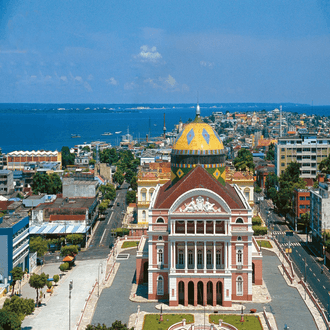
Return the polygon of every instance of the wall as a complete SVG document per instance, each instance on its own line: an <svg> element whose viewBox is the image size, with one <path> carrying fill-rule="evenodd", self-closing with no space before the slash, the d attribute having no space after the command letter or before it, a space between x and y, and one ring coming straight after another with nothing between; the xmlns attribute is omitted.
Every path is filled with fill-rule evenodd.
<svg viewBox="0 0 330 330"><path fill-rule="evenodd" d="M7 277L8 277L8 239L7 235L0 235L0 275L4 276L3 277L2 281L4 282L4 278Z"/></svg>

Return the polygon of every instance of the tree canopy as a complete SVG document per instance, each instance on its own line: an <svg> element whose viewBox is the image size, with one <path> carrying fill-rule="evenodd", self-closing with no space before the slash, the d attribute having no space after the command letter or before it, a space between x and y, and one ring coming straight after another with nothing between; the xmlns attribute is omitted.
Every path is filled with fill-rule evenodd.
<svg viewBox="0 0 330 330"><path fill-rule="evenodd" d="M78 247L75 245L72 245L68 246L64 246L61 248L61 252L60 252L62 257L64 257L69 256L67 255L73 256L77 254L78 254Z"/></svg>
<svg viewBox="0 0 330 330"><path fill-rule="evenodd" d="M42 193L53 194L57 194L62 192L62 182L59 176L55 173L50 174L38 172L33 176L32 189L34 194Z"/></svg>
<svg viewBox="0 0 330 330"><path fill-rule="evenodd" d="M35 237L31 237L30 240L30 252L35 253L33 252L37 252L38 257L42 257L46 252L48 249L48 244L46 240L39 236Z"/></svg>
<svg viewBox="0 0 330 330"><path fill-rule="evenodd" d="M111 184L108 183L108 184L100 186L100 190L102 193L105 199L111 200L113 201L116 197L116 191L115 187Z"/></svg>
<svg viewBox="0 0 330 330"><path fill-rule="evenodd" d="M23 271L21 267L15 266L10 272L12 275L12 295L14 294L14 290L16 282L22 279L23 277Z"/></svg>
<svg viewBox="0 0 330 330"><path fill-rule="evenodd" d="M130 191L128 191L126 195L126 200L127 204L131 203L135 203L136 201L136 191L132 190Z"/></svg>
<svg viewBox="0 0 330 330"><path fill-rule="evenodd" d="M3 330L21 330L21 321L18 317L16 313L4 310L5 309L0 309L0 329Z"/></svg>
<svg viewBox="0 0 330 330"><path fill-rule="evenodd" d="M33 299L23 298L16 296L12 296L11 298L7 298L4 303L3 307L3 311L4 310L8 312L13 312L17 315L21 322L22 320L23 322L24 317L28 315L32 314L35 308L35 304ZM0 328L1 330L1 325Z"/></svg>
<svg viewBox="0 0 330 330"><path fill-rule="evenodd" d="M74 165L75 155L75 154L70 153L70 151L69 147L65 146L63 146L61 150L62 156L62 165L63 167L67 167L69 165Z"/></svg>
<svg viewBox="0 0 330 330"><path fill-rule="evenodd" d="M36 289L36 295L37 293L36 299L36 303L38 307L39 297L39 289L41 289L46 285L48 277L49 276L44 273L44 272L41 274L33 274L30 276L29 283L32 288Z"/></svg>
<svg viewBox="0 0 330 330"><path fill-rule="evenodd" d="M269 146L265 159L266 160L270 161L274 161L275 159L275 146L272 142Z"/></svg>
<svg viewBox="0 0 330 330"><path fill-rule="evenodd" d="M248 150L243 148L239 150L238 153L237 157L234 159L233 163L237 171L244 171L248 170L253 171L255 166L253 162L253 158L252 153Z"/></svg>
<svg viewBox="0 0 330 330"><path fill-rule="evenodd" d="M330 156L320 162L319 166L319 170L323 173L326 174L330 174Z"/></svg>

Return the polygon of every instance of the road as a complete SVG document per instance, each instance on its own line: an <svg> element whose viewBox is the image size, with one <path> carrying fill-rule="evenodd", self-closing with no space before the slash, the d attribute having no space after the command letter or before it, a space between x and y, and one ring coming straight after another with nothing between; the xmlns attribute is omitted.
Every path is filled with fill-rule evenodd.
<svg viewBox="0 0 330 330"><path fill-rule="evenodd" d="M105 220L100 221L99 225L95 231L91 242L88 249L79 253L76 259L79 260L93 259L106 258L109 253L109 246L114 243L116 237L111 237L111 229L113 229L121 226L124 215L126 211L126 196L127 190L129 186L127 183L123 183L120 189L116 191L116 198L113 205L112 209L107 209L106 216Z"/></svg>
<svg viewBox="0 0 330 330"><path fill-rule="evenodd" d="M290 246L292 249L292 253L290 257L293 263L296 274L301 278L306 278L307 283L315 294L321 304L330 316L329 312L330 306L330 274L328 268L322 265L324 264L318 261L317 256L310 250L304 234L304 241L298 234L294 233L292 237L286 236L286 232L291 230L284 220L272 211L269 207L269 201L265 200L260 202L260 211L264 219L266 219L267 225L271 230L272 235L277 238L277 239L284 249ZM266 213L270 209L270 213L268 219Z"/></svg>

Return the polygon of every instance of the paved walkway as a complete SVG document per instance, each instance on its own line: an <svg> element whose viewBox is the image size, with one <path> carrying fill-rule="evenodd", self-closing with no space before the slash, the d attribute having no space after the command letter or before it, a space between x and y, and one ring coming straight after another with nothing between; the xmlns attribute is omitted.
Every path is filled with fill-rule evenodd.
<svg viewBox="0 0 330 330"><path fill-rule="evenodd" d="M73 286L71 304L71 328L74 329L79 318L87 297L91 288L97 277L98 267L101 262L105 263L105 260L95 259L97 260L79 261L76 262L76 267L59 282L61 282L59 286L55 288L53 296L46 299L44 306L37 309L35 313L25 318L22 325L23 330L33 329L34 330L43 330L47 328L49 330L55 330L67 328L69 327L69 289L69 281L73 279ZM30 296L31 294L35 300L35 290L30 292L29 285L25 285L24 288L23 295ZM41 270L47 273L47 268L53 266L56 270L56 265L52 264L46 266Z"/></svg>

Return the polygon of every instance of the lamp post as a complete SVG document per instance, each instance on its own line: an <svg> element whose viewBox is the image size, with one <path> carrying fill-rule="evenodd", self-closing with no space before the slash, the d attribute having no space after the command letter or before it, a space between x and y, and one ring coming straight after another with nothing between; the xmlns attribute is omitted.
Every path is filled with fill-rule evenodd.
<svg viewBox="0 0 330 330"><path fill-rule="evenodd" d="M101 262L98 267L98 298L100 296L99 293L99 281L100 267L101 269L101 274L103 274L103 266Z"/></svg>
<svg viewBox="0 0 330 330"><path fill-rule="evenodd" d="M330 321L330 312L329 307L330 309L330 302L329 304L330 300L330 291L328 291L328 321Z"/></svg>
<svg viewBox="0 0 330 330"><path fill-rule="evenodd" d="M69 287L69 330L71 330L71 294L73 287L73 280L70 280Z"/></svg>

